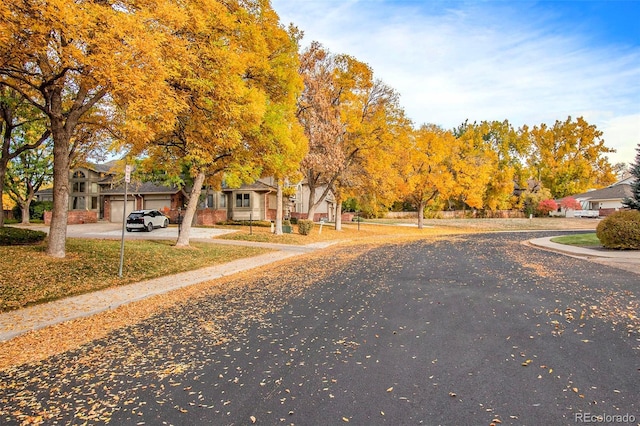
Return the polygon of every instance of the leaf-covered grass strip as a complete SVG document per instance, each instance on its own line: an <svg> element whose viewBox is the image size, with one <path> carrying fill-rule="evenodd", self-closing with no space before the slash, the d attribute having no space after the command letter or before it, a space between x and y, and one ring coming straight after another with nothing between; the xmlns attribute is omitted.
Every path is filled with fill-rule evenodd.
<svg viewBox="0 0 640 426"><path fill-rule="evenodd" d="M0 311L6 311L65 297L158 277L202 268L264 253L266 249L191 242L191 248L181 249L174 247L171 241L127 241L125 245L125 254L122 279L118 277L120 254L120 240L67 239L67 256L63 259L55 259L46 255L44 245L34 246L12 246L0 247Z"/></svg>

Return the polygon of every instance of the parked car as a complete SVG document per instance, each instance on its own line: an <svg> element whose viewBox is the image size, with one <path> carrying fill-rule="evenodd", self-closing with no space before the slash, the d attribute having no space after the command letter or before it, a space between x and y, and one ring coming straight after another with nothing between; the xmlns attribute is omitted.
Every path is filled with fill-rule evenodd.
<svg viewBox="0 0 640 426"><path fill-rule="evenodd" d="M155 228L163 227L164 228L168 227L169 223L169 218L157 210L151 209L146 210L138 210L130 213L126 220L126 229L129 233L134 229L141 229L150 232Z"/></svg>

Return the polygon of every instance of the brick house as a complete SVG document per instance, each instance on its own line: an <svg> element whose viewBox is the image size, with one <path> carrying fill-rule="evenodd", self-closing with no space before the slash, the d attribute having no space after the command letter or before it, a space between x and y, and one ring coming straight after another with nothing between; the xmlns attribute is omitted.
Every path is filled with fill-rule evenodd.
<svg viewBox="0 0 640 426"><path fill-rule="evenodd" d="M134 210L145 209L158 209L167 215L174 224L185 208L189 187L182 190L174 186L165 186L151 182L133 182L127 185L127 200L125 206L123 181L119 179L113 169L115 162L103 164L88 163L70 170L69 224L90 223L102 220L121 224L123 216ZM204 187L194 219L195 225L210 225L227 220L274 220L276 215L276 186L273 178L265 178L238 188L224 187L219 191ZM306 218L308 200L308 188L303 182L296 186L296 195L284 201L284 217ZM331 221L334 214L333 198L329 197L316 212L314 220L326 219ZM53 201L52 189L40 190L36 195L38 201ZM45 213L45 223L50 223L50 214Z"/></svg>

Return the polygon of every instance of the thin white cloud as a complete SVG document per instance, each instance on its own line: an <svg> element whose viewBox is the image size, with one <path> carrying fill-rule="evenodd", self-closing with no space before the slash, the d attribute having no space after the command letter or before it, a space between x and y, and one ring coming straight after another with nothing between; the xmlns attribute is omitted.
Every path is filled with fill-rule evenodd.
<svg viewBox="0 0 640 426"><path fill-rule="evenodd" d="M624 116L618 116L606 121L601 129L606 135L606 141L613 140L621 142L614 146L608 143L606 144L617 149L616 153L609 156L613 163L623 162L629 164L634 163L636 156L636 148L640 143L640 113L632 115Z"/></svg>
<svg viewBox="0 0 640 426"><path fill-rule="evenodd" d="M400 93L402 105L415 124L434 123L447 128L455 127L467 119L475 121L508 119L514 126L548 123L582 115L603 132L607 145L619 151L610 156L611 162L632 161L628 155L640 141L640 51L618 46L592 46L582 29L561 28L552 13L541 14L539 9L526 9L522 2L516 10L508 2L442 3L373 1L273 0L272 4L284 23L292 22L305 32L305 41L318 40L334 53L347 53L371 65L376 75Z"/></svg>

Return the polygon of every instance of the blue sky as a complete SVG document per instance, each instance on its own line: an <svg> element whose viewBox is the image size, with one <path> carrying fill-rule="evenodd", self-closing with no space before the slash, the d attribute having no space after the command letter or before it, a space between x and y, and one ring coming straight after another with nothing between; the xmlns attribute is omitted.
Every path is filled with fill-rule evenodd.
<svg viewBox="0 0 640 426"><path fill-rule="evenodd" d="M581 116L604 132L606 145L619 151L609 156L611 162L634 162L636 145L640 142L640 1L491 1L291 0L272 0L272 5L285 25L292 22L305 33L304 46L316 39L332 52L349 54L371 66L376 76L397 91L401 97L401 104L415 124L434 123L446 128L453 128L467 119L474 121L506 119L515 126L541 124Z"/></svg>

